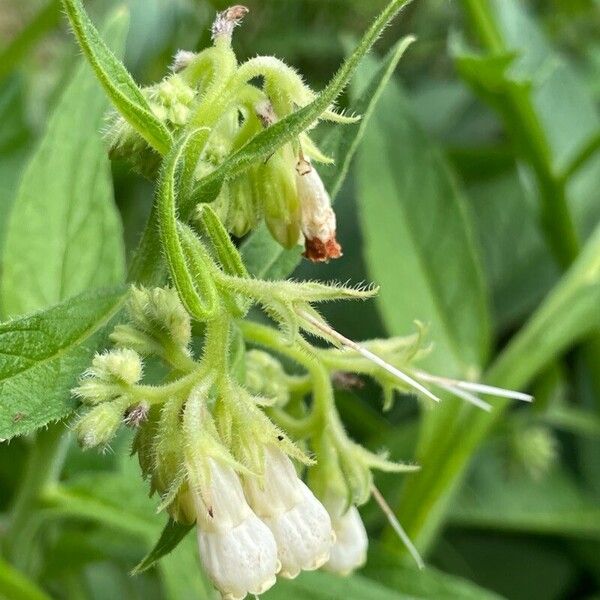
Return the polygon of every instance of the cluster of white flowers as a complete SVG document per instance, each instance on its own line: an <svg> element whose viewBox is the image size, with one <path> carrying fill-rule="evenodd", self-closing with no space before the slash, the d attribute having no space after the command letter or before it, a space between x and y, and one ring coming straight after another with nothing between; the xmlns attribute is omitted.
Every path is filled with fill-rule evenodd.
<svg viewBox="0 0 600 600"><path fill-rule="evenodd" d="M206 572L225 600L240 600L248 594L261 594L274 585L277 575L286 578L294 578L303 570L314 570L322 567L341 574L347 574L364 564L368 542L364 526L355 507L345 511L341 499L327 503L332 508L330 513L299 477L289 457L275 446L265 448L263 477L239 477L232 467L216 459L209 459L211 481L205 489L193 489L200 555Z"/></svg>

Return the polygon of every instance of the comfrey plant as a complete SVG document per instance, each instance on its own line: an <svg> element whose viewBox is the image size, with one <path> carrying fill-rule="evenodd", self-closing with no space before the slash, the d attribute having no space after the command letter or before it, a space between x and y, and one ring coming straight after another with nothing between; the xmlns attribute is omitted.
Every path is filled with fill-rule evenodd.
<svg viewBox="0 0 600 600"><path fill-rule="evenodd" d="M285 280L266 280L251 276L234 241L265 222L273 238L285 249L303 245L306 259L323 262L341 256L331 199L315 165L332 162L308 136L321 119L349 125L360 119L337 113L332 103L359 60L403 2L392 2L371 28L357 50L323 93L316 95L293 69L273 57L256 57L239 64L231 46L232 33L248 11L237 5L218 14L212 29L213 46L198 53L178 51L170 74L158 84L140 91L122 72L115 85L106 75L105 65L112 65L109 52L76 1L64 2L75 33L116 107L106 131L111 154L128 160L135 168L158 183L152 218L132 268L126 318L110 335L115 348L97 355L73 392L85 405L75 426L81 446L106 448L122 424L135 428L133 450L159 506L170 514L169 546L195 523L202 566L224 599L239 599L268 590L279 577L294 578L302 571L322 568L344 575L362 566L366 559L368 538L357 508L374 496L420 565L420 559L374 484L373 471L405 473L417 469L366 449L349 438L335 405L334 382L349 384L358 376L372 377L383 389L384 408L390 408L395 394L413 392L427 400L439 401L429 385L489 409L478 393L530 400L522 394L431 375L416 366L429 349L423 345L422 331L410 337L355 343L332 328L314 307L322 301L371 299L378 289ZM144 364L162 373L162 384L144 382ZM168 269L169 285L162 285L161 254ZM256 307L271 319L257 319Z"/></svg>

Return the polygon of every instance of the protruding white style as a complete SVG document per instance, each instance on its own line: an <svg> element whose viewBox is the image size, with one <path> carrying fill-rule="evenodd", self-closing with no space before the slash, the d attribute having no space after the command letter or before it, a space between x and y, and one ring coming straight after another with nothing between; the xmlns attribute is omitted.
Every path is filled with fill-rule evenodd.
<svg viewBox="0 0 600 600"><path fill-rule="evenodd" d="M430 383L455 395L460 398L488 412L492 409L490 404L482 400L472 392L528 402L533 402L533 396L524 393L478 383L451 379L432 375L423 371L415 371L412 376L402 371L362 345L346 337L321 320L304 310L300 310L296 313L311 325L323 333L327 339L333 340L345 347L354 351L375 364L425 396L436 402L441 402L440 398L419 382Z"/></svg>
<svg viewBox="0 0 600 600"><path fill-rule="evenodd" d="M301 225L305 240L305 256L314 262L321 262L341 257L341 248L336 239L336 217L331 205L331 199L318 173L307 159L301 158L298 162L296 169L296 180L298 195L301 206Z"/></svg>
<svg viewBox="0 0 600 600"><path fill-rule="evenodd" d="M171 69L173 73L178 73L180 72L189 66L196 56L194 52L183 50L178 50L174 57Z"/></svg>
<svg viewBox="0 0 600 600"><path fill-rule="evenodd" d="M336 539L331 551L329 560L324 565L324 569L343 576L348 575L365 564L367 558L368 538L366 530L357 508L353 505L345 510L343 497L325 503L331 517Z"/></svg>
<svg viewBox="0 0 600 600"><path fill-rule="evenodd" d="M252 510L246 501L239 478L232 468L224 465L212 459L208 459L211 477L210 483L205 490L193 490L197 517L197 535L200 554L203 565L212 582L221 593L223 600L241 600L248 594L261 594L274 585L280 566L277 556L277 547L273 535L269 529Z"/></svg>
<svg viewBox="0 0 600 600"><path fill-rule="evenodd" d="M270 529L276 541L281 568L280 575L287 578L294 578L303 570L314 570L322 566L329 558L334 536L330 517L326 510L309 489L299 478L289 457L277 448L269 446L265 451L265 470L263 480L249 479L245 482L246 495L250 504L256 513Z"/></svg>

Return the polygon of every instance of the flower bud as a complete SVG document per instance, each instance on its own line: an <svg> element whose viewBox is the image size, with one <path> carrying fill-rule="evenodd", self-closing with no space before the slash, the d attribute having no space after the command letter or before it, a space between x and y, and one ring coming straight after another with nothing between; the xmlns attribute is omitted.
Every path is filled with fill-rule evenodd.
<svg viewBox="0 0 600 600"><path fill-rule="evenodd" d="M75 426L79 444L85 449L100 446L106 446L113 437L122 421L124 407L122 402L116 401L103 403L93 408L83 415L78 421Z"/></svg>
<svg viewBox="0 0 600 600"><path fill-rule="evenodd" d="M345 504L345 499L341 497L325 500L325 504L331 517L336 539L331 551L329 560L323 565L324 569L343 576L347 575L364 565L367 557L368 541L367 533L357 508L353 505L346 509Z"/></svg>
<svg viewBox="0 0 600 600"><path fill-rule="evenodd" d="M243 236L256 227L260 216L261 211L256 198L250 171L243 175L235 178L226 184L226 199L222 204L219 211L219 215L227 230L238 238Z"/></svg>
<svg viewBox="0 0 600 600"><path fill-rule="evenodd" d="M119 382L128 385L133 385L139 382L142 376L142 362L140 357L135 351L125 348L108 351L102 354L97 354L93 360L92 365L87 374L87 376L93 377L105 382Z"/></svg>
<svg viewBox="0 0 600 600"><path fill-rule="evenodd" d="M301 236L300 224L301 220L300 207L293 170L285 156L285 152L278 151L264 164L257 169L257 195L262 203L267 226L273 237L285 248L291 248L298 244Z"/></svg>
<svg viewBox="0 0 600 600"><path fill-rule="evenodd" d="M134 328L140 331L154 341L160 341L161 337L165 336L173 343L185 351L191 340L191 320L176 291L171 288L157 288L149 289L141 287L132 287L128 305L128 312ZM144 336L135 336L128 325L117 327L111 338L115 341L124 345L139 344L143 344Z"/></svg>
<svg viewBox="0 0 600 600"><path fill-rule="evenodd" d="M296 173L296 181L302 216L302 230L305 240L305 249L304 256L313 262L322 262L342 256L341 247L336 239L336 217L331 205L331 200L317 171L312 166L308 160L302 158L297 162Z"/></svg>
<svg viewBox="0 0 600 600"><path fill-rule="evenodd" d="M197 517L197 535L200 554L203 565L209 577L225 599L236 600L244 598L248 593L258 595L269 589L276 582L276 574L280 567L277 557L277 548L273 536L267 527L251 509L245 499L238 475L232 468L211 458L207 459L210 479L204 488L193 487L193 493Z"/></svg>
<svg viewBox="0 0 600 600"><path fill-rule="evenodd" d="M245 479L245 490L250 504L256 513L266 524L272 532L277 544L278 557L281 562L281 577L294 578L303 570L314 570L323 565L328 559L334 539L330 518L326 510L309 489L298 477L290 458L277 448L270 446L265 449L264 477L261 481L249 478Z"/></svg>
<svg viewBox="0 0 600 600"><path fill-rule="evenodd" d="M289 391L286 382L286 375L279 361L269 354L265 352L257 350L251 350L246 353L245 361L246 377L246 389L256 396L260 396L274 400L276 405L283 406L289 401Z"/></svg>

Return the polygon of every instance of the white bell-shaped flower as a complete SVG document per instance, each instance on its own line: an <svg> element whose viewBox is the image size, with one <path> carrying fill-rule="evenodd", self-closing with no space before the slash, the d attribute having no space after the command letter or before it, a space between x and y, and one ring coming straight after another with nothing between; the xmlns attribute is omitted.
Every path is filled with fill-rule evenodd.
<svg viewBox="0 0 600 600"><path fill-rule="evenodd" d="M305 257L314 262L322 262L331 259L339 258L342 254L341 247L336 239L336 216L332 208L330 197L317 171L312 166L308 160L301 158L298 163L296 170L296 180L298 196L300 200L301 210L301 226L305 241Z"/></svg>
<svg viewBox="0 0 600 600"><path fill-rule="evenodd" d="M331 517L336 539L330 553L330 558L324 565L324 569L343 576L347 575L364 565L367 557L368 539L366 530L357 508L353 505L345 511L341 500L326 503Z"/></svg>
<svg viewBox="0 0 600 600"><path fill-rule="evenodd" d="M289 457L277 448L272 446L265 449L265 471L263 480L249 479L245 481L245 489L248 500L255 512L270 529L276 541L281 568L280 575L287 578L294 578L303 570L314 570L323 565L328 559L334 536L329 515L323 506L305 484L299 478Z"/></svg>
<svg viewBox="0 0 600 600"><path fill-rule="evenodd" d="M273 535L269 529L252 510L245 499L239 477L232 468L212 459L208 459L210 470L210 483L204 490L196 490L194 495L197 518L197 535L200 554L203 565L212 582L221 593L223 600L241 600L248 594L261 594L270 588L275 582L280 566L277 556L277 548Z"/></svg>

